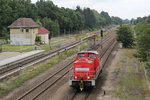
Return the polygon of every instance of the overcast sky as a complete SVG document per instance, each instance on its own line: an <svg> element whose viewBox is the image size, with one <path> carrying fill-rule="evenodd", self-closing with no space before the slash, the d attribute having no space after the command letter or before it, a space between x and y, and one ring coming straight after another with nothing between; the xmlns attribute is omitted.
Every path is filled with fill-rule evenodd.
<svg viewBox="0 0 150 100"><path fill-rule="evenodd" d="M63 7L68 8L75 9L78 4L81 8L88 7L92 9L94 9L98 11L99 12L104 11L108 12L110 16L117 16L124 19L128 18L129 19L133 18L142 17L149 15L150 15L150 0L50 0L56 5L58 5L58 7ZM39 0L32 0L33 4L34 3Z"/></svg>

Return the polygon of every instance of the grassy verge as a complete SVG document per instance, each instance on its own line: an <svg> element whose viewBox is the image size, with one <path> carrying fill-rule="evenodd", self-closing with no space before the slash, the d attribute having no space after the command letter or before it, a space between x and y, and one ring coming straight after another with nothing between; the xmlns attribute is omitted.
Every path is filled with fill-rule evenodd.
<svg viewBox="0 0 150 100"><path fill-rule="evenodd" d="M33 45L4 45L2 46L3 52L27 52L35 50L35 46ZM49 50L49 45L39 45L41 46L37 47L37 49L48 50ZM56 48L53 46L51 46L51 48Z"/></svg>
<svg viewBox="0 0 150 100"><path fill-rule="evenodd" d="M95 32L93 32L88 33L87 31L86 35L84 32L84 35L77 34L80 36L74 36L73 38L77 39L81 39L85 38L89 36L91 36L100 31L93 31Z"/></svg>
<svg viewBox="0 0 150 100"><path fill-rule="evenodd" d="M26 45L22 46L16 45L2 45L3 52L22 52L20 51L24 52L24 49L26 51L30 51L34 50L34 46L32 45Z"/></svg>
<svg viewBox="0 0 150 100"><path fill-rule="evenodd" d="M61 53L61 54L56 56L49 59L49 61L43 64L41 64L37 67L38 66L31 66L25 69L24 69L18 73L18 75L14 78L12 78L8 80L4 80L4 81L0 83L0 97L7 95L9 92L16 88L21 86L21 84L22 86L24 82L36 76L45 71L49 68L55 65L64 60L68 57L78 52L78 46L77 46L73 48L69 50L68 50L65 52ZM88 45L88 43L84 43L80 45L80 49L82 50L86 48Z"/></svg>
<svg viewBox="0 0 150 100"><path fill-rule="evenodd" d="M82 39L87 37L90 36L94 35L96 32L99 32L99 31L95 31L95 32L91 32L91 33L80 36L76 36L73 38L78 39ZM105 36L117 30L115 29L111 29L113 30L110 30L103 35ZM99 41L101 38L100 34L97 38Z"/></svg>
<svg viewBox="0 0 150 100"><path fill-rule="evenodd" d="M35 46L33 45L12 45L4 44L6 45L2 45L2 51L5 52L27 52L35 50ZM55 37L51 39L51 45L55 45L63 42L67 40L69 40L69 36L68 38L69 35L65 37L64 36L60 37ZM49 45L41 45L37 48L40 49L45 50L49 50ZM76 39L81 39L88 36L89 35L83 34L79 34L82 36L78 36L72 37ZM51 49L55 48L55 46L50 46L53 48ZM86 32L87 34L87 31L83 31ZM95 32L90 32L92 33L96 32L94 31Z"/></svg>
<svg viewBox="0 0 150 100"><path fill-rule="evenodd" d="M145 77L144 76L143 70L141 65L140 64L140 63L135 62L135 59L133 55L135 51L136 50L130 49L126 49L124 52L124 54L120 60L119 64L118 65L120 69L119 78L117 82L116 89L114 90L115 96L116 96L121 100L149 100L150 98L147 97L150 97L150 92L149 94L148 88Z"/></svg>

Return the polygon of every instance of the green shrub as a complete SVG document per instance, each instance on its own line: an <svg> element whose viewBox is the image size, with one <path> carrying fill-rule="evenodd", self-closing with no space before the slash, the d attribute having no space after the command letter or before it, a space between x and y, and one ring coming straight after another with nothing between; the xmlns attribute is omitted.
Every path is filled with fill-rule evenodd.
<svg viewBox="0 0 150 100"><path fill-rule="evenodd" d="M123 42L123 47L128 48L128 47L132 47L134 41L133 32L131 28L127 25L123 25L119 27L117 31L117 36L116 37L117 41L121 42L122 44Z"/></svg>
<svg viewBox="0 0 150 100"><path fill-rule="evenodd" d="M40 36L36 36L35 42L40 43L41 43L41 37Z"/></svg>

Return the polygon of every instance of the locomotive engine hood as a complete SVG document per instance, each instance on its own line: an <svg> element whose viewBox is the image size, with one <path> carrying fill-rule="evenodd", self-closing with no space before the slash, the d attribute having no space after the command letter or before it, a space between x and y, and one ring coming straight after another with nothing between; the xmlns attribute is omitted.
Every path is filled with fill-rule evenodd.
<svg viewBox="0 0 150 100"><path fill-rule="evenodd" d="M75 61L74 64L76 68L77 66L75 65L82 65L77 67L82 67L87 64L94 64L94 60L87 57L83 57L85 58L81 58Z"/></svg>

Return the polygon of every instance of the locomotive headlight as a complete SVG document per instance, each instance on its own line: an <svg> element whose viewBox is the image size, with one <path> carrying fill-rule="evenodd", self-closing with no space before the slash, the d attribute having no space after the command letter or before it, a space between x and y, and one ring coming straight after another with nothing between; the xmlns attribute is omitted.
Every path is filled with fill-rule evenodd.
<svg viewBox="0 0 150 100"><path fill-rule="evenodd" d="M77 76L75 76L75 79L77 79Z"/></svg>
<svg viewBox="0 0 150 100"><path fill-rule="evenodd" d="M86 77L89 79L90 79L90 76Z"/></svg>

